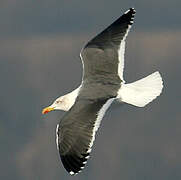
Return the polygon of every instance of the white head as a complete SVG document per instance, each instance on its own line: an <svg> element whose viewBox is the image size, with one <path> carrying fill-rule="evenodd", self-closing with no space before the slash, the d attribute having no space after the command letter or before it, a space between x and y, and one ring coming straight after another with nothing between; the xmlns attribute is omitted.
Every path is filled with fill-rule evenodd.
<svg viewBox="0 0 181 180"><path fill-rule="evenodd" d="M67 94L63 96L61 96L54 101L50 106L43 109L42 114L45 114L51 111L56 110L60 110L67 111L72 107L75 102L76 98L77 98L80 87L79 87L73 91L72 92Z"/></svg>

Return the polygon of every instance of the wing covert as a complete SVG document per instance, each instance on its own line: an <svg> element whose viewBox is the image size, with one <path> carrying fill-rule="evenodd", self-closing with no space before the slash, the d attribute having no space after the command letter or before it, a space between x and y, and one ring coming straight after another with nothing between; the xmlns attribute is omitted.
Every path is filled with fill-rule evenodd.
<svg viewBox="0 0 181 180"><path fill-rule="evenodd" d="M113 76L119 75L120 79L123 81L124 56L125 46L125 40L127 35L130 28L133 23L134 16L136 12L134 8L130 8L130 9L114 22L99 34L89 41L83 49L81 53L81 59L83 63L84 69L84 74L83 79L89 78L95 74L106 74L106 73Z"/></svg>
<svg viewBox="0 0 181 180"><path fill-rule="evenodd" d="M112 101L106 99L97 101L81 100L79 99L68 113L67 112L61 121L57 129L57 144L60 156L60 157L65 168L71 175L74 175L80 172L84 167L90 154L94 139L95 139L95 134L99 126L105 112L111 103Z"/></svg>

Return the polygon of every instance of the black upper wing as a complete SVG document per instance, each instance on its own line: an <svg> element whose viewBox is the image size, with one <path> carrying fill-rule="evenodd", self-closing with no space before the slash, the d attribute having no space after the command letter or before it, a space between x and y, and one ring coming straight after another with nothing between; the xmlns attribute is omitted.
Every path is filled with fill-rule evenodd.
<svg viewBox="0 0 181 180"><path fill-rule="evenodd" d="M95 133L98 128L100 122L106 110L111 103L110 101L106 99L102 100L95 101L82 99L78 99L75 104L71 109L69 112L67 112L61 121L58 127L57 132L57 143L61 159L64 166L67 171L72 175L76 174L81 171L84 167L89 156L93 142L95 137ZM107 107L103 106L108 102ZM105 110L101 110L101 108L103 109Z"/></svg>
<svg viewBox="0 0 181 180"><path fill-rule="evenodd" d="M111 75L113 80L114 78L116 82L117 80L116 76L118 76L118 64L121 63L121 66L124 66L124 43L121 48L121 42L125 41L126 36L130 27L132 26L134 16L136 11L132 8L130 8L130 9L114 22L103 31L95 37L90 41L87 44L84 48L81 53L81 58L83 62L84 67L84 71L83 78L84 80L88 78L94 77L95 75L100 76L104 75L104 76L108 75L110 77ZM123 72L120 72L120 77L122 81L123 79L122 74ZM118 52L122 47L121 51L122 55ZM120 67L122 70L123 71L123 67ZM123 56L121 57L119 59L119 56Z"/></svg>
<svg viewBox="0 0 181 180"><path fill-rule="evenodd" d="M124 51L124 42L130 26L133 22L135 11L133 8L131 8L117 20L102 32L90 41L88 43L82 51L81 54L81 58L83 62L84 67L84 71L82 87L77 98L75 103L71 109L65 115L58 126L57 131L57 144L62 162L66 170L72 175L76 174L84 167L89 155L95 137L95 133L97 130L105 112L117 94L118 89L120 85L121 80L118 69L120 64L120 60L124 60L124 53L120 57L120 49Z"/></svg>

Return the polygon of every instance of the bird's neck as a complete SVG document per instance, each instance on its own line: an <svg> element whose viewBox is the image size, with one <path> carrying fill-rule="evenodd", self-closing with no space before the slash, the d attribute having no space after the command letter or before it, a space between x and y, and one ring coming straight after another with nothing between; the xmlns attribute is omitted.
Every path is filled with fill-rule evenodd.
<svg viewBox="0 0 181 180"><path fill-rule="evenodd" d="M79 93L79 91L81 87L80 85L78 88L69 93L65 95L63 95L67 98L68 102L68 107L69 105L68 110L74 105L74 104L77 97Z"/></svg>

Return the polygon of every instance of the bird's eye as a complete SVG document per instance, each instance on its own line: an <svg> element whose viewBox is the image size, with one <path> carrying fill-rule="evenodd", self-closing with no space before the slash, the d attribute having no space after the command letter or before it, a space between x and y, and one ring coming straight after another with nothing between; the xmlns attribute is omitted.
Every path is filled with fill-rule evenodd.
<svg viewBox="0 0 181 180"><path fill-rule="evenodd" d="M62 100L57 100L56 102L57 104L62 102L60 101Z"/></svg>

